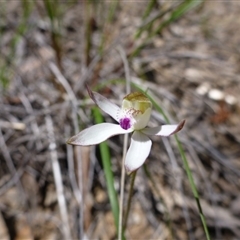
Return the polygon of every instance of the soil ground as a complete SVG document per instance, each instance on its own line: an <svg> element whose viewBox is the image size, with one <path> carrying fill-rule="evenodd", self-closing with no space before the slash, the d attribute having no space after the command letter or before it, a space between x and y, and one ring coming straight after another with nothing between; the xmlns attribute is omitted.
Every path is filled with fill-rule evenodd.
<svg viewBox="0 0 240 240"><path fill-rule="evenodd" d="M86 54L86 30L87 6L81 1L63 9L61 16L60 37L50 32L51 23L46 14L43 2L38 1L26 19L24 31L16 40L14 55L12 55L12 39L16 38L16 32L22 20L21 1L10 1L1 12L0 20L1 32L0 40L1 52L0 62L2 80L5 72L9 83L5 89L1 88L0 110L0 239L63 239L65 226L61 216L52 165L52 161L57 159L60 164L60 168L67 208L67 214L72 239L78 239L81 233L80 222L84 222L84 239L116 239L116 231L107 193L107 188L98 147L73 148L64 142L75 133L78 126L75 120L80 120L80 127L94 124L91 112L92 102L87 97L85 82L92 88L99 84L105 84L100 93L119 104L125 95L125 87L117 82L112 84L110 80L124 78L126 72L121 54L128 56L134 48L140 44L143 39L134 40L133 35L142 23L142 17L148 1L121 1L115 14L113 22L102 27L101 20L108 8L107 2L101 6L88 8L91 18L91 51ZM144 46L140 53L128 61L131 80L154 95L156 100L166 112L173 124L185 118L186 124L178 135L184 148L200 197L202 207L212 239L221 240L240 239L240 128L239 124L240 104L240 33L240 1L206 1L198 7L171 24ZM132 206L126 233L127 239L205 239L204 233L197 208L179 152L173 137L160 139L154 136L152 150L146 164L152 180L147 177L146 171L140 169L137 174ZM122 146L122 137L115 137L108 140L111 151L111 158L116 188L119 192ZM82 179L84 207L79 202L79 189L77 185L79 169L83 172ZM150 125L164 124L163 117L154 110ZM103 55L99 57L99 47L102 36L106 36ZM130 177L126 178L126 195L129 188ZM84 209L84 219L81 219L79 209ZM106 121L112 121L108 116L104 115Z"/></svg>

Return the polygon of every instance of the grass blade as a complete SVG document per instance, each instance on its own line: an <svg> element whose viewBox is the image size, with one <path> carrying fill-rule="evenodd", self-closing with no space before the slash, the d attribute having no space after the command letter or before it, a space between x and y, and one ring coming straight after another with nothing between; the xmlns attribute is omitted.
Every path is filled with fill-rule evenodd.
<svg viewBox="0 0 240 240"><path fill-rule="evenodd" d="M111 167L110 151L108 146L106 142L102 142L100 145L100 152L102 160L104 171L105 176L107 185L108 196L109 196L111 206L114 217L114 218L116 229L118 229L118 224L119 208L117 195L116 191L114 187L114 180L113 173ZM94 118L96 123L101 123L104 121L102 116L98 108L96 107L93 108L93 112Z"/></svg>
<svg viewBox="0 0 240 240"><path fill-rule="evenodd" d="M181 17L186 13L196 7L201 4L204 0L198 0L200 1L192 0L186 0L182 2L175 8L171 10L170 16L159 25L156 29L149 33L149 34L140 46L139 46L131 53L130 57L132 58L139 54L139 53L144 46L155 36L160 33L166 27ZM153 22L152 22L149 24L144 28L139 30L140 31L136 34L136 38L138 38L143 30L147 27L150 28L148 27L152 26ZM159 19L160 18L164 17L162 16L168 13L168 11L166 11L159 15ZM153 20L157 20L157 18Z"/></svg>

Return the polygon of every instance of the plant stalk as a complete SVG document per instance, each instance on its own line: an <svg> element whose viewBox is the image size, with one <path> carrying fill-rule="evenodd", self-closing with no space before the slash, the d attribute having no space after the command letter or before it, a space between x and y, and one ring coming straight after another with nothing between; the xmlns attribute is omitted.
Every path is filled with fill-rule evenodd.
<svg viewBox="0 0 240 240"><path fill-rule="evenodd" d="M127 151L128 141L128 134L125 134L124 137L123 155L122 160L121 178L120 198L119 207L120 211L119 212L119 218L118 235L118 240L121 240L123 236L123 224L122 226L123 220L123 207L124 193L125 175L125 160Z"/></svg>
<svg viewBox="0 0 240 240"><path fill-rule="evenodd" d="M124 220L123 227L123 233L124 233L127 226L127 223L130 210L131 206L132 199L134 187L135 178L137 173L137 170L135 171L131 174L131 180L129 193L128 197L127 208Z"/></svg>

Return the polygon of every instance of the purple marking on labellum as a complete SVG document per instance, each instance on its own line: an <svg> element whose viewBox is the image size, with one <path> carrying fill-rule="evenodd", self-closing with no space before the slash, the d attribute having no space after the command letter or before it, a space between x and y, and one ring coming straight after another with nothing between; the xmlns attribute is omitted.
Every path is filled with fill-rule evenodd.
<svg viewBox="0 0 240 240"><path fill-rule="evenodd" d="M123 118L121 119L120 120L120 126L124 129L126 130L130 128L131 127L130 120L129 118Z"/></svg>

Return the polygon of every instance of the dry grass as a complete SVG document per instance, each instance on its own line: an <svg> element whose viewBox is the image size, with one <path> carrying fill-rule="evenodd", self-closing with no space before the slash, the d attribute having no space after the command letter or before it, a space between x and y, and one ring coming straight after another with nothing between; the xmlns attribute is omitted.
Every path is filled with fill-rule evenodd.
<svg viewBox="0 0 240 240"><path fill-rule="evenodd" d="M217 1L207 1L199 8L189 13L156 35L145 45L137 56L131 58L131 54L142 44L144 37L149 32L144 32L140 38L134 40L134 34L142 23L142 17L147 6L146 2L121 2L111 20L107 19L112 2L102 2L98 5L79 2L61 3L51 22L47 16L46 5L38 0L24 20L21 1L12 1L4 6L0 19L1 35L0 39L1 53L0 65L1 82L8 86L1 89L0 110L0 239L59 239L68 238L109 239L116 239L116 232L107 194L105 181L98 147L80 148L73 148L65 144L66 139L84 127L93 124L91 113L92 102L87 97L85 82L92 88L104 84L101 93L119 104L125 93L125 87L116 80L125 78L125 71L123 61L118 50L119 45L128 58L131 82L140 84L142 88L151 90L157 100L169 115L172 123L186 118L186 126L179 136L182 142L201 197L201 201L212 239L240 239L239 187L240 163L239 90L239 16L240 5L238 1L221 2ZM147 165L153 181L150 181L143 169L138 172L132 208L126 233L127 239L205 239L195 202L176 146L172 138L160 140L156 138ZM122 138L114 137L108 141L111 151L111 157L116 187L119 192L120 164L122 149ZM162 117L155 111L150 124L155 125L164 122ZM24 21L24 27L19 34L19 26ZM152 14L158 13L157 8L153 8ZM212 90L219 89L219 94Z"/></svg>

